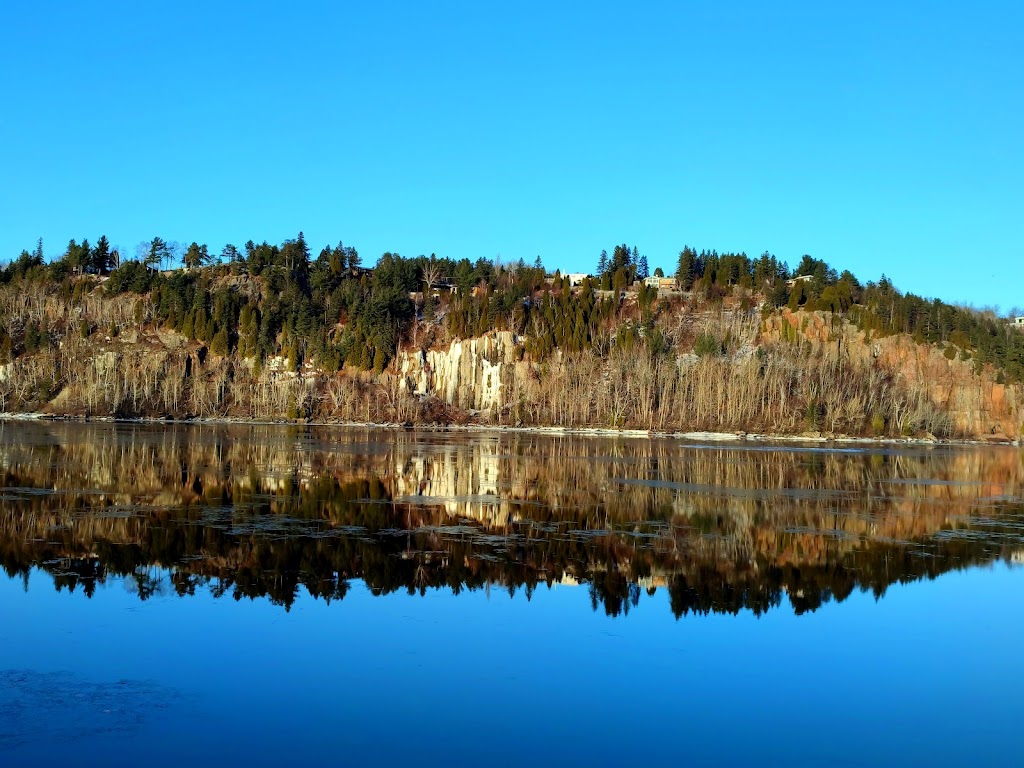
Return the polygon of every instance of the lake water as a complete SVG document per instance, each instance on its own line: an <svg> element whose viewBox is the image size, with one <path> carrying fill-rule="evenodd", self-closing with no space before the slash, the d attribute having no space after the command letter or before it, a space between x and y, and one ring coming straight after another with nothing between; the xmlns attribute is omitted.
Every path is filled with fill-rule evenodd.
<svg viewBox="0 0 1024 768"><path fill-rule="evenodd" d="M1017 764L1023 759L1018 724L1024 677L1021 644L1024 595L1024 466L1019 449L1003 447L879 447L835 450L784 445L693 445L679 441L255 426L176 426L7 422L0 428L0 764L7 765L481 765L912 765Z"/></svg>

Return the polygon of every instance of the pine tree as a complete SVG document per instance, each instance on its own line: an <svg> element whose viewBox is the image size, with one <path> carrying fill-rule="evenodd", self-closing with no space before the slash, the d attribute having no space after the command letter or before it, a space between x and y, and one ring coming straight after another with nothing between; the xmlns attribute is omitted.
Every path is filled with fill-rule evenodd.
<svg viewBox="0 0 1024 768"><path fill-rule="evenodd" d="M195 337L195 327L194 320L195 314L191 309L186 313L184 322L181 328L181 333L187 338L191 339Z"/></svg>
<svg viewBox="0 0 1024 768"><path fill-rule="evenodd" d="M221 327L219 331L214 335L210 345L211 353L218 356L226 356L229 351L229 339L227 325Z"/></svg>
<svg viewBox="0 0 1024 768"><path fill-rule="evenodd" d="M347 251L340 240L337 245L332 251L331 268L333 274L340 275L348 268L347 257Z"/></svg>
<svg viewBox="0 0 1024 768"><path fill-rule="evenodd" d="M621 269L625 269L629 266L631 259L631 252L627 244L615 245L608 268L610 272L614 273Z"/></svg>
<svg viewBox="0 0 1024 768"><path fill-rule="evenodd" d="M695 250L685 245L683 249L680 253L675 277L682 291L689 291L692 287L696 276L697 258Z"/></svg>
<svg viewBox="0 0 1024 768"><path fill-rule="evenodd" d="M69 242L64 258L73 271L78 274L82 274L89 265L91 256L91 249L86 239L80 246L73 238Z"/></svg>
<svg viewBox="0 0 1024 768"><path fill-rule="evenodd" d="M84 239L80 247L80 250L77 262L77 268L80 273L84 273L90 266L92 262L92 249L87 239Z"/></svg>
<svg viewBox="0 0 1024 768"><path fill-rule="evenodd" d="M221 253L221 259L229 263L241 262L243 259L242 255L234 245L229 243L224 246Z"/></svg>
<svg viewBox="0 0 1024 768"><path fill-rule="evenodd" d="M169 245L160 237L154 237L145 249L143 256L144 264L151 269L158 270L164 261L170 259L171 254ZM143 247L140 243L140 251Z"/></svg>
<svg viewBox="0 0 1024 768"><path fill-rule="evenodd" d="M193 241L186 251L183 261L186 269L190 270L199 268L209 263L210 258L206 244L200 245Z"/></svg>
<svg viewBox="0 0 1024 768"><path fill-rule="evenodd" d="M113 258L107 237L104 235L98 239L96 246L92 251L89 269L94 272L103 275L109 274L113 266Z"/></svg>
<svg viewBox="0 0 1024 768"><path fill-rule="evenodd" d="M80 258L80 247L75 239L73 237L69 242L63 258L72 269L76 269ZM24 258L27 254L23 254Z"/></svg>

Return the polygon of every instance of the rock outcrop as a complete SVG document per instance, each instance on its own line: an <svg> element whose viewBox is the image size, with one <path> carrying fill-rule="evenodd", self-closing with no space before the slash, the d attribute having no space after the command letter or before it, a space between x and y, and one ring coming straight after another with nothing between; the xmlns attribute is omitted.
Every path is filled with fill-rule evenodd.
<svg viewBox="0 0 1024 768"><path fill-rule="evenodd" d="M520 338L508 331L498 331L476 338L453 341L447 350L436 350L401 352L397 362L401 377L400 384L401 391L421 396L433 395L452 405L471 410L481 411L501 408L504 404L503 393L509 377L515 375L515 369L522 356L522 343Z"/></svg>
<svg viewBox="0 0 1024 768"><path fill-rule="evenodd" d="M999 372L991 366L977 367L974 361L962 359L959 355L948 355L937 345L919 344L903 333L869 339L865 333L851 324L821 312L794 312L784 310L765 319L759 342L777 343L786 340L809 344L813 354L826 347L837 349L850 358L874 362L882 368L893 372L897 380L916 386L927 392L931 402L946 412L957 433L976 437L1017 438L1021 436L1022 416L1018 407L1021 396L1020 386L1001 383L998 379Z"/></svg>

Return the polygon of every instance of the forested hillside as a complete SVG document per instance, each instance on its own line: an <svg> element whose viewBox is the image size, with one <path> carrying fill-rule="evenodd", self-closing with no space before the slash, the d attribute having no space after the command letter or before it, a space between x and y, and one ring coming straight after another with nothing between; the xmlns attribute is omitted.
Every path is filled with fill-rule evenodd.
<svg viewBox="0 0 1024 768"><path fill-rule="evenodd" d="M386 253L368 268L354 247L326 245L314 257L301 232L293 241L225 246L216 259L198 242L182 248L156 237L127 259L102 236L95 243L71 241L60 257L45 259L41 242L0 270L0 408L9 411L41 410L74 415L224 416L409 421L477 420L574 426L839 432L853 434L1018 435L1017 384L1024 376L1024 335L998 316L900 292L885 277L869 283L807 255L792 269L767 252L757 258L684 247L667 278L659 267L652 276L640 249L622 244L598 255L593 276L565 275L536 262L507 264ZM499 333L507 341L468 365L452 357L463 340ZM442 396L438 376L457 384ZM914 369L901 364L916 347ZM482 400L473 389L493 392Z"/></svg>

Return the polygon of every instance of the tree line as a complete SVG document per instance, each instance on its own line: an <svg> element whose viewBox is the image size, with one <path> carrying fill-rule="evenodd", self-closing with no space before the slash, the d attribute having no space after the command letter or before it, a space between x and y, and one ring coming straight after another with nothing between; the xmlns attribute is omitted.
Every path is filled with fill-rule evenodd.
<svg viewBox="0 0 1024 768"><path fill-rule="evenodd" d="M899 291L883 273L879 280L862 283L849 269L839 272L824 261L805 254L793 270L767 251L754 260L743 254L702 251L686 246L680 253L675 276L682 290L695 292L713 303L738 290L762 295L766 309L787 307L791 311L820 311L844 317L867 333L867 338L903 333L913 337L917 342L943 345L947 357L973 361L978 371L987 363L1001 369L1001 380L1024 381L1024 334L1016 332L1006 320L991 312L984 312Z"/></svg>
<svg viewBox="0 0 1024 768"><path fill-rule="evenodd" d="M40 283L70 302L79 302L99 278L106 296L137 295L136 320L173 329L208 346L213 355L252 358L261 366L270 358L282 358L293 372L307 363L327 372L349 367L380 372L386 368L402 343L423 348L449 339L477 336L492 330L508 330L527 337L527 351L538 362L556 352L590 351L601 356L642 339L656 354L674 351L658 319L672 312L674 300L716 304L738 296L742 306L825 312L848 319L872 337L904 332L920 342L940 344L948 357L995 365L1005 381L1024 380L1024 337L998 316L899 291L884 275L876 282L863 283L848 270L840 271L806 254L794 269L766 251L758 257L683 247L673 273L679 289L677 298L659 297L658 289L636 284L648 276L648 261L636 245L619 244L599 255L594 274L574 286L565 274L546 270L539 257L531 264L421 256L410 258L386 252L367 270L357 250L340 242L323 247L314 257L302 232L280 244L248 241L240 248L228 243L215 258L206 244L181 245L156 237L137 246L133 258L125 255L106 238L71 240L61 256L45 260L41 240L0 271L0 284ZM0 318L0 356L4 361L48 347L69 331L88 336L103 329L84 323L73 329L52 327L45 319ZM706 340L699 352L714 352L721 340ZM627 288L635 291L636 301L622 300Z"/></svg>

